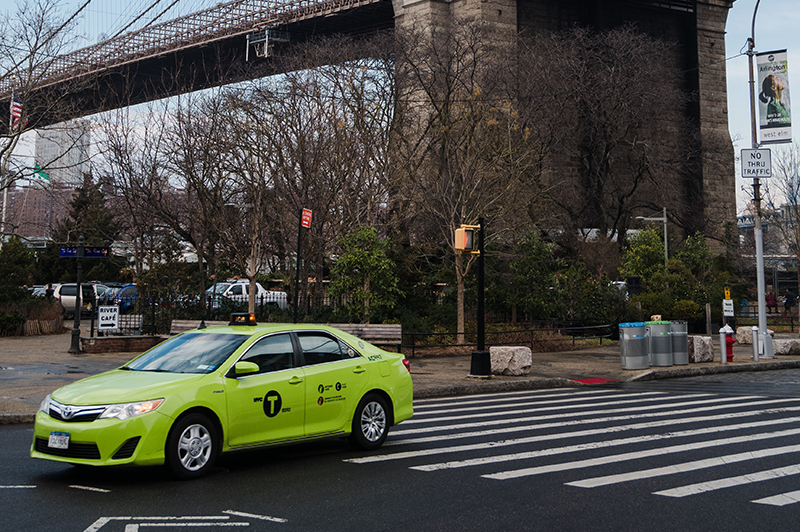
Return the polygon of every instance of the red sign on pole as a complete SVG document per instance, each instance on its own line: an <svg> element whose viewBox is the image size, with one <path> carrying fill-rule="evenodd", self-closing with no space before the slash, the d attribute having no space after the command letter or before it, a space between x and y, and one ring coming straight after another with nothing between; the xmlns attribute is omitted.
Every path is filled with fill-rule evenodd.
<svg viewBox="0 0 800 532"><path fill-rule="evenodd" d="M312 211L304 208L302 211L301 225L305 228L310 228L311 225Z"/></svg>

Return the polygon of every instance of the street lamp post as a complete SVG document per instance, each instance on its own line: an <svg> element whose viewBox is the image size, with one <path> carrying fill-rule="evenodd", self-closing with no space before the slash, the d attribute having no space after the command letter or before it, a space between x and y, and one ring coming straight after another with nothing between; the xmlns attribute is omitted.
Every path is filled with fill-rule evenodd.
<svg viewBox="0 0 800 532"><path fill-rule="evenodd" d="M490 352L485 350L485 313L484 304L485 300L484 289L484 220L481 216L478 221L478 230L477 283L478 298L477 305L477 350L472 353L470 375L474 377L486 377L491 376L491 361Z"/></svg>
<svg viewBox="0 0 800 532"><path fill-rule="evenodd" d="M665 206L663 209L663 217L644 217L640 216L636 217L636 220L649 221L662 221L663 223L664 244L665 264L665 269L667 264L668 258L668 239L667 224L668 220L667 215L667 210Z"/></svg>
<svg viewBox="0 0 800 532"><path fill-rule="evenodd" d="M71 344L68 352L72 354L76 354L81 352L80 343L80 323L82 304L82 285L81 281L82 271L82 264L84 256L84 236L80 234L77 250L77 267L76 290L73 323L73 328L71 334Z"/></svg>
<svg viewBox="0 0 800 532"><path fill-rule="evenodd" d="M757 176L753 181L754 199L754 231L757 263L758 317L758 337L756 353L765 358L774 358L774 353L772 338L767 334L766 313L763 244L763 234L761 216L760 180ZM755 97L755 83L753 69L753 58L755 54L755 18L761 0L757 0L754 10L751 28L751 36L748 42L748 51L747 49L749 71L751 126L751 134L752 148L756 150L759 146L756 122Z"/></svg>

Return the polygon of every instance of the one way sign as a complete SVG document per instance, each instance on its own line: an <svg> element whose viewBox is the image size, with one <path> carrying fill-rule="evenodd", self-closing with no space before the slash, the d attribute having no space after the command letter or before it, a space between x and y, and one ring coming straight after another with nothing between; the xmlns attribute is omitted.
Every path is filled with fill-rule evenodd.
<svg viewBox="0 0 800 532"><path fill-rule="evenodd" d="M772 177L771 170L771 149L741 149L741 174L743 178L768 178Z"/></svg>

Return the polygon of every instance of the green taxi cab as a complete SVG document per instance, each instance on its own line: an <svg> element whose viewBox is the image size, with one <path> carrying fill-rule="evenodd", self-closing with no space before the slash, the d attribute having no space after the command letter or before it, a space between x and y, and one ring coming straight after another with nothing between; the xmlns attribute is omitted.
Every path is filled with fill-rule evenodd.
<svg viewBox="0 0 800 532"><path fill-rule="evenodd" d="M31 457L75 464L103 466L128 464L145 465L166 464L178 478L191 479L206 475L220 453L334 437L346 437L357 449L372 450L382 446L390 427L411 417L413 389L408 362L402 354L387 352L343 331L322 325L256 324L253 315L232 315L231 324L192 330L166 340L122 367L59 388L44 399L36 416Z"/></svg>

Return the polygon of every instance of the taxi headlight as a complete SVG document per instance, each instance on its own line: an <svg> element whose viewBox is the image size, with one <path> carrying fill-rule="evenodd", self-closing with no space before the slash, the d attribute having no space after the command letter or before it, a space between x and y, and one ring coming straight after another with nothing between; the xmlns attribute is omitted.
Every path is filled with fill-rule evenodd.
<svg viewBox="0 0 800 532"><path fill-rule="evenodd" d="M152 411L156 409L165 399L154 400L132 403L115 404L107 407L99 417L100 419L107 418L117 418L122 420Z"/></svg>
<svg viewBox="0 0 800 532"><path fill-rule="evenodd" d="M39 411L41 411L49 414L49 408L51 397L49 393L40 404L39 409Z"/></svg>

